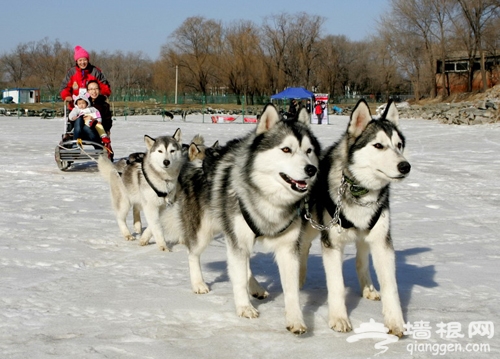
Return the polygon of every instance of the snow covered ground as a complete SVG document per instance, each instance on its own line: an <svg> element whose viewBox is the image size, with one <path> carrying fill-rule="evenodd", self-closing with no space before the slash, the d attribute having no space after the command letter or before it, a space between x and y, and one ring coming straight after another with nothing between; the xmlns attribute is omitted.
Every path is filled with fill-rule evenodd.
<svg viewBox="0 0 500 359"><path fill-rule="evenodd" d="M212 291L204 296L191 293L185 247L177 244L171 253L160 252L154 244L144 247L121 238L110 204L108 185L101 178L93 162L81 164L66 172L60 172L54 161L54 149L59 140L63 126L62 119L0 117L0 229L3 235L0 239L0 358L374 358L427 358L435 356L450 358L499 358L500 352L500 309L500 242L499 238L500 168L500 125L458 127L420 120L401 120L401 126L406 136L412 171L408 179L392 188L392 229L397 255L397 275L404 314L413 332L399 341L380 345L370 321L383 322L380 303L361 299L355 271L354 246L348 246L344 267L349 315L355 328L371 326L371 334L337 333L328 328L325 278L318 241L314 241L306 284L301 293L301 301L309 332L301 336L294 336L285 330L283 296L277 268L270 253L257 245L251 264L256 277L270 291L270 297L264 301L252 300L262 315L258 319L250 320L236 317L232 292L226 269L225 243L217 237L202 256L204 275ZM202 133L209 144L217 140L224 142L254 129L253 124L212 124L207 116L188 117L188 122L163 122L160 116L118 118L111 132L117 158L144 149L143 134L155 136L172 133L180 126L185 142L197 133ZM347 117L330 116L331 126L312 126L323 146L333 143L346 128Z"/></svg>

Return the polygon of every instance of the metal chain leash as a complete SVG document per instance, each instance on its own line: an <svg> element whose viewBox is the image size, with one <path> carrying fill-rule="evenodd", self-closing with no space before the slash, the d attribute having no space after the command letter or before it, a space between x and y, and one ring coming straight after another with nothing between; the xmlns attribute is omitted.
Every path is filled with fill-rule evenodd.
<svg viewBox="0 0 500 359"><path fill-rule="evenodd" d="M345 180L344 176L342 176L341 183L338 189L337 194L337 202L335 211L334 215L330 221L327 225L323 225L317 222L313 219L309 210L308 201L306 201L305 206L305 211L304 218L309 221L312 227L320 231L328 231L335 226L338 226L338 233L341 233L343 230L341 221L340 216L342 204L342 199L345 192L347 188L347 183Z"/></svg>
<svg viewBox="0 0 500 359"><path fill-rule="evenodd" d="M338 189L337 194L337 201L335 210L334 215L330 221L327 225L323 225L317 222L313 219L309 210L308 201L306 201L305 206L305 213L304 215L305 219L309 221L312 227L320 231L328 231L332 228L337 225L339 234L343 231L342 223L340 215L342 209L343 201L343 197L347 190L349 186L348 180L347 182L344 174L341 179L341 183ZM363 207L367 207L375 205L381 205L377 199L376 201L362 202L355 196L349 190L348 192L350 195L352 201L358 205Z"/></svg>

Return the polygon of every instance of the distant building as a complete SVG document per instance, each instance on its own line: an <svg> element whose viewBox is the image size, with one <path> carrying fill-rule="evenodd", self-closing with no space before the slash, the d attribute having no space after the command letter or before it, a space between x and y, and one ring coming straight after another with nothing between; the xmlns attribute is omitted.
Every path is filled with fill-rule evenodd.
<svg viewBox="0 0 500 359"><path fill-rule="evenodd" d="M9 89L4 89L2 92L2 98L5 99L8 97L12 97L12 101L15 103L36 103L40 102L40 89L36 88L11 88Z"/></svg>
<svg viewBox="0 0 500 359"><path fill-rule="evenodd" d="M468 57L464 54L452 57L444 61L444 67L445 73L443 79L442 68L443 64L441 60L437 61L436 75L437 95L446 95L446 85L448 85L450 90L450 94L454 94L467 92L471 64ZM488 89L500 83L500 55L494 56L485 56L485 65ZM480 67L481 58L479 56L474 59L472 66L472 91L478 91L482 89L483 85Z"/></svg>

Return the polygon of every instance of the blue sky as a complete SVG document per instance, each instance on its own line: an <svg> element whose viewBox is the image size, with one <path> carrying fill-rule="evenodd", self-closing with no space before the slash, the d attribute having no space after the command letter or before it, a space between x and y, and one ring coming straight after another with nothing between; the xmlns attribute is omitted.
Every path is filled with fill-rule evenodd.
<svg viewBox="0 0 500 359"><path fill-rule="evenodd" d="M2 4L0 55L12 51L20 43L42 40L46 37L75 45L80 45L90 51L141 51L155 61L158 57L161 46L167 42L168 36L190 16L202 16L208 19L221 20L225 23L240 20L251 20L258 25L262 24L264 17L285 12L292 14L303 11L313 15L325 16L324 34L343 35L354 41L361 40L375 32L377 21L381 15L388 10L389 0L325 0L320 2L280 0L249 0L245 1L231 0L212 1L208 0L135 0L66 1L58 0L23 0Z"/></svg>

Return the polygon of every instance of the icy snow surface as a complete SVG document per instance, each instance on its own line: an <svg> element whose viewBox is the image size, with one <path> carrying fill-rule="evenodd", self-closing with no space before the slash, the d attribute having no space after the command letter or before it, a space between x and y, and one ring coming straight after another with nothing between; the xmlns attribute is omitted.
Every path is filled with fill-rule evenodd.
<svg viewBox="0 0 500 359"><path fill-rule="evenodd" d="M336 333L327 326L327 294L319 241L313 243L306 284L299 295L309 333L296 337L285 330L283 296L277 268L272 256L257 244L251 263L255 276L271 294L263 301L251 300L260 312L260 318L252 320L236 317L232 289L227 273L224 240L217 236L202 257L204 276L211 289L210 294L196 295L190 289L186 249L177 244L171 253L160 252L154 243L144 248L121 237L111 208L108 184L101 178L94 162L80 163L66 172L59 171L54 160L54 151L63 129L63 119L0 117L0 229L3 235L0 240L0 358L372 358L383 350L374 347L381 339L346 340L356 333ZM500 333L492 333L492 328L500 330L500 243L499 239L500 125L451 126L432 121L401 119L401 127L407 139L407 156L413 167L409 179L391 188L392 233L397 253L397 276L405 321L422 328L420 340L415 333L388 345L379 358L433 357L432 349L445 349L443 345L454 344L471 349L487 344L490 348L488 353L447 351L445 358L498 358L500 354ZM117 118L111 132L117 159L131 152L144 150L143 135L160 136L182 128L184 143L200 132L211 145L216 139L223 143L254 129L254 124L211 124L208 116L188 116L187 120L162 121L160 115ZM354 329L373 320L382 324L381 303L361 299L355 271L354 245L346 249L344 268L348 310ZM345 130L348 117L330 116L331 126L312 125L323 146L333 144ZM478 322L485 322L482 330L474 330ZM452 329L460 324L457 338Z"/></svg>

